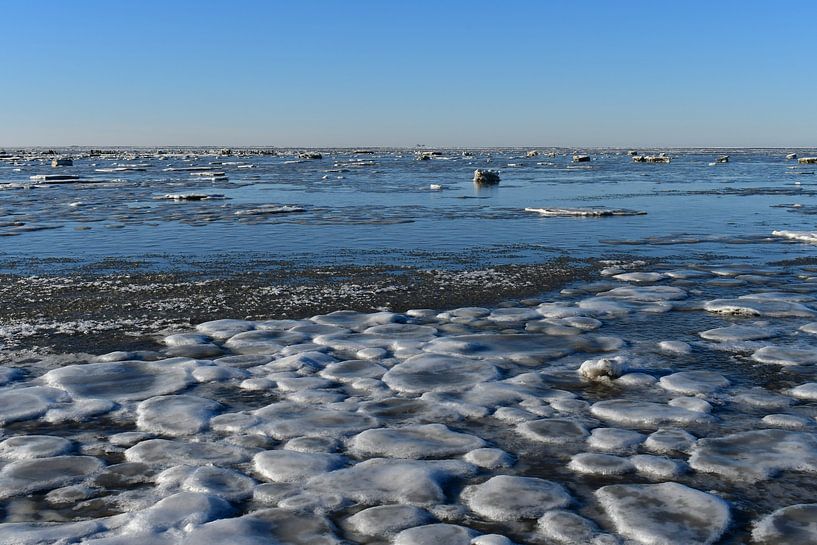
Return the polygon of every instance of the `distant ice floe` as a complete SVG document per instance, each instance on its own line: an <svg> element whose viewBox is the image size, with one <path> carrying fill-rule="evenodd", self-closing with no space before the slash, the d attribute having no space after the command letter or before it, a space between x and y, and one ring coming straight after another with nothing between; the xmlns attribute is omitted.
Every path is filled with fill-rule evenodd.
<svg viewBox="0 0 817 545"><path fill-rule="evenodd" d="M809 243L817 243L817 232L780 230L776 230L772 232L773 236Z"/></svg>
<svg viewBox="0 0 817 545"><path fill-rule="evenodd" d="M629 216L646 215L647 212L638 210L620 209L597 207L591 208L525 208L525 212L530 212L537 213L542 216L557 217L597 217L620 216Z"/></svg>
<svg viewBox="0 0 817 545"><path fill-rule="evenodd" d="M508 545L515 543L707 545L739 532L761 545L814 541L814 504L805 503L811 478L817 471L817 353L812 346L817 290L808 268L750 270L738 264L684 268L610 263L600 281L574 284L544 300L514 301L496 308L414 309L403 313L342 310L300 319L253 320L223 319L165 332L150 349L20 361L0 372L0 502L7 520L0 524L0 542L39 545L59 543L193 545L222 542L243 545L341 543ZM49 513L72 521L44 522L30 513ZM751 485L770 480L779 494Z"/></svg>

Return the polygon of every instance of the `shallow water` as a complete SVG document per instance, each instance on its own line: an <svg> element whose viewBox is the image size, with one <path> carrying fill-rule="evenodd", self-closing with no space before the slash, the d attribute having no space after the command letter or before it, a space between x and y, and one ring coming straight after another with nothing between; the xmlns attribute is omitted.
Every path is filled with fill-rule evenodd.
<svg viewBox="0 0 817 545"><path fill-rule="evenodd" d="M456 150L423 162L406 150L383 150L371 155L355 155L346 150L326 151L320 160L301 160L293 153L277 156L221 156L191 151L186 155L159 155L146 151L91 158L75 151L74 167L50 168L50 157L0 161L0 208L5 212L0 241L0 252L8 258L84 256L91 258L166 253L199 257L216 252L258 252L282 258L364 262L368 251L413 252L454 252L516 245L521 248L512 260L538 260L545 254L597 255L619 251L655 256L709 252L753 257L809 253L800 245L785 245L771 235L776 230L811 230L807 205L817 192L813 166L785 160L782 150L728 150L732 162L708 166L723 151L679 150L672 153L672 164L635 164L623 152L593 152L591 163L573 164L565 151L525 158L524 150L485 150L465 158ZM608 207L644 211L647 215L592 218L542 216L525 208L562 208ZM475 187L471 180L474 168L500 169L502 180L498 187ZM35 184L30 176L66 172L95 183ZM210 180L179 169L210 167L227 176ZM224 198L194 201L163 199L167 195L218 195ZM304 211L274 214L262 208L290 205ZM134 170L97 172L114 168L138 168ZM350 257L334 257L342 250Z"/></svg>

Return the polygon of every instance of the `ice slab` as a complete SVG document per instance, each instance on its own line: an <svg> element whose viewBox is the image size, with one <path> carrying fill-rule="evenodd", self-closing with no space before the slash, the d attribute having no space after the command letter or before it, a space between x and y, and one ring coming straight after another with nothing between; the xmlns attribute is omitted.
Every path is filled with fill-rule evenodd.
<svg viewBox="0 0 817 545"><path fill-rule="evenodd" d="M501 475L492 478L481 484L468 486L462 491L461 498L475 513L488 520L503 521L538 518L548 510L562 508L571 503L572 499L570 495L560 484L538 478Z"/></svg>
<svg viewBox="0 0 817 545"><path fill-rule="evenodd" d="M676 483L663 483L642 485L616 485L606 486L596 491L597 498L614 523L619 533L630 539L645 545L710 545L719 539L730 523L730 513L728 504L716 496Z"/></svg>
<svg viewBox="0 0 817 545"><path fill-rule="evenodd" d="M353 452L359 456L365 456L418 459L425 458L440 458L462 454L485 445L485 441L473 435L451 431L447 426L440 424L427 424L393 428L385 428L366 430L355 436L350 442L350 446Z"/></svg>
<svg viewBox="0 0 817 545"><path fill-rule="evenodd" d="M734 480L754 482L771 478L781 471L788 470L817 473L817 434L775 429L736 433L718 438L708 438L699 440L693 448L689 462L691 467L698 471L718 474Z"/></svg>
<svg viewBox="0 0 817 545"><path fill-rule="evenodd" d="M785 507L773 512L757 522L752 533L753 541L761 545L805 545L817 543L817 503L801 504Z"/></svg>

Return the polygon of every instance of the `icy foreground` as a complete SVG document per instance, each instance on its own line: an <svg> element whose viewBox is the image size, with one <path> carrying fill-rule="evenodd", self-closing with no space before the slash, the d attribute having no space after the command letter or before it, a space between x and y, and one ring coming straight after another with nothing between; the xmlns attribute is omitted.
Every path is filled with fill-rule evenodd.
<svg viewBox="0 0 817 545"><path fill-rule="evenodd" d="M99 545L299 544L492 545L518 543L701 545L721 543L796 544L817 542L815 487L817 483L817 354L813 347L817 325L817 277L811 267L746 269L741 266L638 270L615 264L596 283L573 286L546 300L514 302L496 308L416 309L404 313L339 311L302 320L249 321L226 319L199 324L193 331L168 331L154 351L67 355L0 368L0 503L3 507L0 543L19 545L83 543Z"/></svg>

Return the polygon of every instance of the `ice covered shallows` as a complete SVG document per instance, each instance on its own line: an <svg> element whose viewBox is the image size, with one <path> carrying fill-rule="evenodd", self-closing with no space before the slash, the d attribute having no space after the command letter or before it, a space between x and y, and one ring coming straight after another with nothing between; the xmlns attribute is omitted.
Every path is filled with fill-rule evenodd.
<svg viewBox="0 0 817 545"><path fill-rule="evenodd" d="M817 504L799 504L780 509L767 516L757 523L752 534L753 540L763 545L804 545L817 543Z"/></svg>
<svg viewBox="0 0 817 545"><path fill-rule="evenodd" d="M613 521L619 533L644 545L708 545L716 542L730 524L729 506L720 498L677 483L662 483L641 485L611 485L600 489L595 493L604 509Z"/></svg>
<svg viewBox="0 0 817 545"><path fill-rule="evenodd" d="M562 508L568 505L572 499L568 492L559 484L538 478L502 475L496 476L481 484L466 487L462 493L463 500L475 513L489 520L502 521L539 518L548 510Z"/></svg>
<svg viewBox="0 0 817 545"><path fill-rule="evenodd" d="M775 429L736 433L720 438L700 439L693 449L689 464L698 471L720 474L728 478L753 482L770 478L780 471L789 470L817 473L817 434Z"/></svg>

